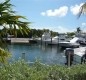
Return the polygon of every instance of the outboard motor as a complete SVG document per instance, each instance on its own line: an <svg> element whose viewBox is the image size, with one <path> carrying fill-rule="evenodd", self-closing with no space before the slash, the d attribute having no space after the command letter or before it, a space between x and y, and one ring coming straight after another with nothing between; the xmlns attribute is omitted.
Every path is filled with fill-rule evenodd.
<svg viewBox="0 0 86 80"><path fill-rule="evenodd" d="M68 66L71 66L73 64L74 54L74 50L71 48L66 48L65 50L66 62L65 64Z"/></svg>

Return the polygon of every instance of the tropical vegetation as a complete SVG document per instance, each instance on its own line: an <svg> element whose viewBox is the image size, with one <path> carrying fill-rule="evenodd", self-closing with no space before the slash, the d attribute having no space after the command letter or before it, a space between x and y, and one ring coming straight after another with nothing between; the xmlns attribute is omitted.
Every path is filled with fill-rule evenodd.
<svg viewBox="0 0 86 80"><path fill-rule="evenodd" d="M82 14L86 14L86 2L84 3L83 4L80 8L78 17L79 15L79 18Z"/></svg>
<svg viewBox="0 0 86 80"><path fill-rule="evenodd" d="M3 36L5 34L7 34L8 30L7 32L8 28L7 30L8 27L10 29L10 33L15 35L16 36L17 35L16 30L17 29L19 29L22 34L23 30L27 35L27 33L29 30L28 26L30 25L27 25L31 23L30 22L26 22L19 20L22 19L26 19L24 16L18 15L15 14L15 11L12 10L12 6L13 6L10 2L10 0L6 0L5 2L1 3L0 4L0 27L1 25L4 29L3 30L5 31L2 31ZM12 30L14 31L11 31Z"/></svg>
<svg viewBox="0 0 86 80"><path fill-rule="evenodd" d="M1 45L0 46L2 48L6 48L2 46L5 42L3 39L2 35L7 35L8 31L9 28L11 34L13 34L16 38L17 34L17 31L15 30L19 29L19 31L23 34L24 31L27 35L27 31L28 33L30 29L27 27L30 25L27 25L31 23L29 22L24 22L24 20L22 22L21 19L26 19L25 20L27 19L25 17L20 15L16 15L15 11L12 10L12 6L13 6L10 2L10 0L5 0L4 2L0 3L0 30L2 28L1 32L0 33L0 41ZM0 56L4 56L2 55L1 55L3 51L1 51L0 54ZM1 50L2 50L2 49L1 48ZM5 54L5 51L4 52Z"/></svg>
<svg viewBox="0 0 86 80"><path fill-rule="evenodd" d="M42 64L38 61L34 62L36 63L30 64L27 63L23 60L18 60L20 61L10 63L5 65L5 67L1 66L0 67L0 80L86 80L86 66L85 64L79 65L75 65L69 68L64 66L54 65L49 65L51 66Z"/></svg>
<svg viewBox="0 0 86 80"><path fill-rule="evenodd" d="M74 65L70 67L65 66L53 65L49 66L51 65L46 65L42 64L38 61L36 61L36 62L32 64L28 63L23 60L22 60L15 62L2 64L5 62L6 57L9 57L9 52L4 49L5 47L4 48L1 44L5 43L4 42L3 38L2 37L7 35L7 33L9 33L15 36L16 37L20 31L23 34L28 34L30 29L28 28L28 24L30 24L30 22L24 22L20 20L20 18L27 19L22 16L18 15L17 15L14 13L16 12L11 9L13 5L11 3L10 5L10 0L6 0L5 2L1 3L0 4L0 26L4 28L0 31L0 62L1 60L0 67L0 80L86 80L86 64L78 65ZM86 7L85 8L86 4L85 2L82 6L80 13L80 16L82 12L85 11ZM35 30L32 30L31 34L34 34L32 35L36 36L35 34ZM43 34L39 31L38 35L39 33ZM70 34L73 35L73 34L74 33ZM40 34L39 36L41 36Z"/></svg>
<svg viewBox="0 0 86 80"><path fill-rule="evenodd" d="M39 37L41 37L43 33L47 31L52 33L52 37L59 35L58 34L58 32L51 31L47 29L41 29L43 30L39 29L30 29L29 33L28 31L27 34L23 31L22 30L23 34L22 35L19 29L16 29L17 34L16 37L17 38L29 38L36 37L34 38ZM12 35L11 32L15 31L14 30L13 28L10 33L10 30L11 29L7 29L9 35ZM0 35L4 38L6 38L8 36L6 35ZM4 27L1 31L0 29L0 33L5 30L4 29ZM15 36L13 36L13 37L14 37Z"/></svg>

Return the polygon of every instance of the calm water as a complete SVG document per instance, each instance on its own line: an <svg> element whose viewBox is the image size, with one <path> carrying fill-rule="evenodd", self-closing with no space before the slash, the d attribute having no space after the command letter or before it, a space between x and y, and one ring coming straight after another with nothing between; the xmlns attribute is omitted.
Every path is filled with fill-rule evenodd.
<svg viewBox="0 0 86 80"><path fill-rule="evenodd" d="M9 51L10 51L12 55L11 59L18 60L20 58L24 58L24 54L21 53L25 53L25 60L28 61L33 62L37 59L40 59L42 63L47 64L59 64L64 65L65 61L65 59L63 51L58 48L59 47L55 46L50 47L52 46L48 46L44 47L46 46L36 45L38 44L34 45L31 45L27 44L29 45L25 44L10 44L12 45L8 45Z"/></svg>

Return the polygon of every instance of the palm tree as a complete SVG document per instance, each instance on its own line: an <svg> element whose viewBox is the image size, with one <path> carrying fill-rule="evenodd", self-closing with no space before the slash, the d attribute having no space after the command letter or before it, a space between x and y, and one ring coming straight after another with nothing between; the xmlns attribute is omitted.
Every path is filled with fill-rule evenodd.
<svg viewBox="0 0 86 80"><path fill-rule="evenodd" d="M16 15L11 15L7 14L3 16L2 16L0 20L0 24L3 25L4 29L8 30L6 29L9 28L11 33L15 35L16 37L17 34L16 29L19 29L22 34L23 34L24 31L26 34L28 33L30 29L28 28L28 24L30 24L30 22L25 22L18 20L21 18L26 19L22 16ZM7 30L5 34L7 34L8 31ZM12 31L13 31L13 32L12 33ZM3 32L3 34L4 34L4 33Z"/></svg>
<svg viewBox="0 0 86 80"><path fill-rule="evenodd" d="M14 29L14 32L12 32L15 36L16 35L16 31L17 27L20 31L20 32L25 32L27 35L27 33L29 30L28 26L30 25L27 25L31 23L29 22L23 22L19 20L22 19L27 19L24 17L19 15L15 15L15 11L12 11L11 7L14 5L10 4L10 0L6 0L6 1L0 4L0 25L1 25L6 29L8 26L11 32L11 28L12 29ZM7 31L4 33L7 34ZM22 33L22 34L23 34L24 33Z"/></svg>
<svg viewBox="0 0 86 80"><path fill-rule="evenodd" d="M11 1L9 0L5 0L5 2L0 3L0 16L1 16L5 15L3 14L13 13L15 12L11 10L11 8L13 5L9 3Z"/></svg>
<svg viewBox="0 0 86 80"><path fill-rule="evenodd" d="M0 62L5 63L7 58L10 56L10 55L8 51L1 48L0 49Z"/></svg>
<svg viewBox="0 0 86 80"><path fill-rule="evenodd" d="M80 8L79 15L78 15L80 18L81 14L86 14L86 1Z"/></svg>
<svg viewBox="0 0 86 80"><path fill-rule="evenodd" d="M19 29L22 34L23 34L24 31L26 34L29 32L29 28L28 27L30 23L31 22L24 22L19 19L27 19L25 17L18 15L15 14L15 11L12 10L12 6L14 5L10 4L10 0L5 0L5 2L0 3L0 26L3 26L4 30L3 32L3 29L0 35L0 43L4 42L3 41L2 35L6 35L8 32L8 28L9 28L12 34L16 36L17 34L16 29ZM0 48L0 57L4 57L2 58L0 58L0 59L4 60L2 59L5 58L4 56L8 56L4 54L8 54L9 53L4 50L5 49ZM1 48L1 43L0 46ZM2 54L3 54L3 55L2 56Z"/></svg>
<svg viewBox="0 0 86 80"><path fill-rule="evenodd" d="M78 33L82 31L81 30L80 27L77 27L77 31Z"/></svg>

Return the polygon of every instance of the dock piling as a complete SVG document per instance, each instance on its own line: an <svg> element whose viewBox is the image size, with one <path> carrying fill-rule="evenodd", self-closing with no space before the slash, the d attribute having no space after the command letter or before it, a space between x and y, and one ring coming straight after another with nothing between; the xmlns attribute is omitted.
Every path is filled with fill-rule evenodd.
<svg viewBox="0 0 86 80"><path fill-rule="evenodd" d="M26 60L25 59L25 53L22 53L22 59Z"/></svg>

